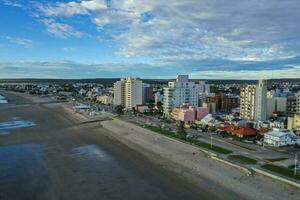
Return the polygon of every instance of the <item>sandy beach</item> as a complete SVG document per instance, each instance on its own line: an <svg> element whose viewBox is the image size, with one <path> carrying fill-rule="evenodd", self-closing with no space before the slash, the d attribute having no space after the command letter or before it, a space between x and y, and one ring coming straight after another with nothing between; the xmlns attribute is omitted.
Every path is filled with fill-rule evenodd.
<svg viewBox="0 0 300 200"><path fill-rule="evenodd" d="M0 122L8 121L16 117L33 121L36 126L12 130L9 134L0 136L0 175L0 199L53 199L298 199L300 191L293 187L256 174L249 176L239 170L210 159L197 148L151 132L135 125L119 120L89 123L83 123L86 119L68 109L66 105L23 94L0 91L10 102L0 107Z"/></svg>
<svg viewBox="0 0 300 200"><path fill-rule="evenodd" d="M181 177L151 162L143 155L106 136L112 134L106 129L101 128L100 123L82 123L83 119L78 117L71 112L66 112L64 104L45 102L34 97L34 101L27 95L1 91L0 93L9 98L9 103L0 107L0 122L10 121L17 118L35 122L35 126L11 130L6 134L0 136L0 199L8 200L59 199L88 199L101 199L105 200L122 199L150 199L215 199L215 195L207 192L206 188L199 188L193 187Z"/></svg>

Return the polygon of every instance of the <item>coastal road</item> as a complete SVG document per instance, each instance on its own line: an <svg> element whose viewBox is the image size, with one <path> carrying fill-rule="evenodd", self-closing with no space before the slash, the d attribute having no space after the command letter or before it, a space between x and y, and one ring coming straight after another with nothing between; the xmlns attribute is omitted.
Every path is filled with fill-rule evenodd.
<svg viewBox="0 0 300 200"><path fill-rule="evenodd" d="M224 148L232 150L235 154L239 154L259 160L274 160L279 159L275 163L286 167L294 163L294 153L289 151L285 152L276 151L272 148L268 147L263 148L263 147L256 144L248 144L243 142L231 140L228 138L223 138L215 133L206 132L204 133L198 130L190 129L186 129L187 133L191 135L196 135L199 140L207 143L211 143L211 136L213 139L213 144ZM165 128L172 130L176 130L176 124L172 123L165 123L156 118L149 116L138 116L140 117L132 116L122 116L122 120L123 119L129 122L141 125L147 124L151 123L151 124L156 126L160 126L164 125Z"/></svg>

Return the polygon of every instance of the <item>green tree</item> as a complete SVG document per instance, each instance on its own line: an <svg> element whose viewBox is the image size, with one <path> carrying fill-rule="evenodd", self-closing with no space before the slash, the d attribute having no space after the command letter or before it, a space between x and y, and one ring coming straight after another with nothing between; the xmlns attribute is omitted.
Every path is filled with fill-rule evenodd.
<svg viewBox="0 0 300 200"><path fill-rule="evenodd" d="M185 122L181 121L180 122L178 126L176 134L182 139L186 139L186 136L187 134L185 130L184 123Z"/></svg>
<svg viewBox="0 0 300 200"><path fill-rule="evenodd" d="M153 115L155 106L154 103L153 99L152 101L151 99L148 103L149 114Z"/></svg>
<svg viewBox="0 0 300 200"><path fill-rule="evenodd" d="M119 116L124 114L124 107L122 105L118 105L114 108L114 112L118 114Z"/></svg>

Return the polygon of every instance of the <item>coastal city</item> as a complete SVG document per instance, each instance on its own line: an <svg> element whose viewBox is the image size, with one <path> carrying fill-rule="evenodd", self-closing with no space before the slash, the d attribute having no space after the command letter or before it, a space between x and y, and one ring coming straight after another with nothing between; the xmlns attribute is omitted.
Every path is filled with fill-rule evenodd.
<svg viewBox="0 0 300 200"><path fill-rule="evenodd" d="M299 181L300 167L297 156L300 151L300 82L284 83L268 82L268 80L260 80L250 83L209 84L200 80L190 80L188 75L177 75L176 80L148 83L139 78L133 77L123 78L110 84L88 83L65 83L61 84L49 83L1 83L1 90L20 92L46 99L52 98L56 102L65 102L73 111L93 120L105 120L116 118L145 128L154 132L198 146L206 151L215 154L220 158L246 167L250 174L254 167L261 168L292 181ZM8 99L1 98L2 103L7 103Z"/></svg>

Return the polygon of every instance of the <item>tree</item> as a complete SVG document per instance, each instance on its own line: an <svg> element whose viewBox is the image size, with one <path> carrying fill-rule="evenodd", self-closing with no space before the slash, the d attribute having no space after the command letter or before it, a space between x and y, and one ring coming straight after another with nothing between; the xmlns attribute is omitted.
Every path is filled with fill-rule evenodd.
<svg viewBox="0 0 300 200"><path fill-rule="evenodd" d="M151 99L148 103L149 114L151 114L152 115L154 111L154 107L155 107L153 99L152 101Z"/></svg>
<svg viewBox="0 0 300 200"><path fill-rule="evenodd" d="M181 120L177 129L177 133L176 134L182 139L186 139L186 134L187 136L184 126L184 122L182 121Z"/></svg>
<svg viewBox="0 0 300 200"><path fill-rule="evenodd" d="M124 107L122 105L118 105L114 108L114 112L118 114L119 116L124 114Z"/></svg>
<svg viewBox="0 0 300 200"><path fill-rule="evenodd" d="M156 106L158 110L158 113L161 117L163 114L163 106L162 102L158 101L160 102L157 102Z"/></svg>

